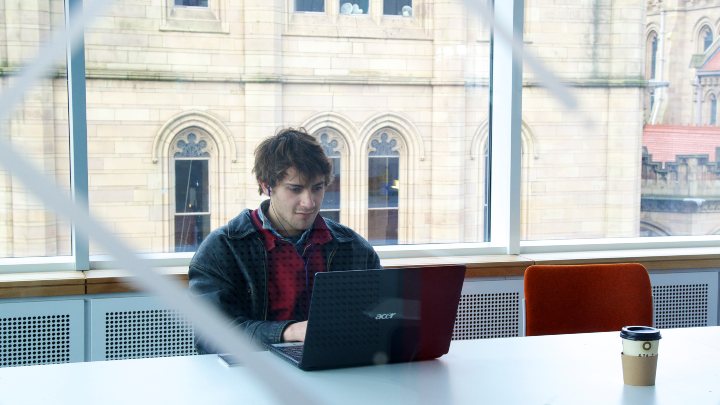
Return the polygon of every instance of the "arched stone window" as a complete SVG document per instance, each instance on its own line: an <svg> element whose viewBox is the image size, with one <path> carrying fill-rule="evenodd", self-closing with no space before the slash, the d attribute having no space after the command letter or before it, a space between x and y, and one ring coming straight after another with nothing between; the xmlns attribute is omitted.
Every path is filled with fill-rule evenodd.
<svg viewBox="0 0 720 405"><path fill-rule="evenodd" d="M708 95L708 125L717 125L717 97L713 94Z"/></svg>
<svg viewBox="0 0 720 405"><path fill-rule="evenodd" d="M333 129L329 128L325 128L316 132L315 135L332 164L332 181L326 190L320 213L324 218L328 218L336 222L341 222L341 179L342 165L340 149L342 142L340 135Z"/></svg>
<svg viewBox="0 0 720 405"><path fill-rule="evenodd" d="M647 54L646 59L647 63L646 78L652 80L656 78L656 74L658 54L658 37L657 32L651 31L648 36L647 43Z"/></svg>
<svg viewBox="0 0 720 405"><path fill-rule="evenodd" d="M173 156L172 173L174 188L174 246L176 252L195 251L201 242L209 233L211 229L209 200L210 162L211 156L208 150L207 134L199 128L189 128L180 132L176 138Z"/></svg>
<svg viewBox="0 0 720 405"><path fill-rule="evenodd" d="M714 38L712 30L709 25L703 25L699 32L698 41L699 46L698 53L704 53L708 49L713 42Z"/></svg>
<svg viewBox="0 0 720 405"><path fill-rule="evenodd" d="M377 245L398 244L399 201L400 177L400 154L398 148L398 136L392 129L384 128L371 137L368 154L368 240L373 244Z"/></svg>
<svg viewBox="0 0 720 405"><path fill-rule="evenodd" d="M237 209L228 204L228 194L232 195L232 190L239 182L231 177L237 154L234 141L228 128L218 119L209 113L201 111L184 111L168 119L155 136L152 149L152 162L158 165L158 181L163 192L157 196L157 203L163 219L163 237L165 241L164 251L194 251L210 230L219 226L237 213Z"/></svg>
<svg viewBox="0 0 720 405"><path fill-rule="evenodd" d="M490 231L488 224L490 212L489 178L490 174L490 159L488 122L484 122L478 129L473 137L470 152L470 158L475 162L472 170L477 174L468 178L473 184L479 184L474 194L466 196L466 206L471 208L468 210L477 212L471 216L467 211L464 216L469 219L465 224L467 234L472 241L489 241ZM520 216L521 238L526 238L529 234L529 224L530 206L532 202L529 197L530 179L530 172L534 160L538 159L537 150L537 139L530 127L523 120L521 134L521 208Z"/></svg>

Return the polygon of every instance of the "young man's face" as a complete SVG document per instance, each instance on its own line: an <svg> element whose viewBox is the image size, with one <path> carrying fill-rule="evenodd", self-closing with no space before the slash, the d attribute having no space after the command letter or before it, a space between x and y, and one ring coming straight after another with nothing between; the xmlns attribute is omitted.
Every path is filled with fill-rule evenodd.
<svg viewBox="0 0 720 405"><path fill-rule="evenodd" d="M270 194L270 206L268 214L275 230L284 236L297 236L312 226L321 207L325 192L325 180L322 175L312 179L305 179L293 166L286 170L286 177L273 187Z"/></svg>

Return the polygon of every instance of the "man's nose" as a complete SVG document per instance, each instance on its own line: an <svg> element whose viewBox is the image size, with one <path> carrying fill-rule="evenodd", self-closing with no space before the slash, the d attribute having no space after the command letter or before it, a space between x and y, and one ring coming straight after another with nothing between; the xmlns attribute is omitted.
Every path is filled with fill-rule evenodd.
<svg viewBox="0 0 720 405"><path fill-rule="evenodd" d="M314 200L312 192L310 190L306 190L301 194L301 198L300 202L302 207L307 208L315 208L315 200Z"/></svg>

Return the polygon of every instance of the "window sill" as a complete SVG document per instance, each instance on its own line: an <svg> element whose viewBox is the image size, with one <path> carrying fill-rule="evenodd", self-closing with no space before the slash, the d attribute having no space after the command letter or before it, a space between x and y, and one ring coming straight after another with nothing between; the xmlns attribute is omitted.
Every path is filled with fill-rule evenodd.
<svg viewBox="0 0 720 405"><path fill-rule="evenodd" d="M505 255L497 254L481 255L383 258L380 263L386 268L409 267L418 267L430 265L463 264L467 266L466 278L521 278L526 267L532 264L567 264L637 262L643 264L649 271L654 272L695 269L720 269L720 248L694 248L588 251L545 253L530 253L519 255ZM109 269L101 269L81 272L70 271L10 273L0 274L0 298L16 298L135 292L139 290L132 285L132 275L125 271ZM185 284L187 283L187 266L176 263L168 267L158 267L158 271Z"/></svg>
<svg viewBox="0 0 720 405"><path fill-rule="evenodd" d="M83 272L85 278L86 290L86 294L104 294L113 293L136 292L141 290L133 285L133 276L126 271L106 269L104 270L91 270ZM183 285L187 285L188 276L187 275L187 266L177 267L157 267L155 270L167 276L180 281Z"/></svg>
<svg viewBox="0 0 720 405"><path fill-rule="evenodd" d="M78 295L85 294L85 276L82 272L74 271L55 271L52 272L12 273L4 274L0 274L0 299L7 298L42 297L55 296Z"/></svg>

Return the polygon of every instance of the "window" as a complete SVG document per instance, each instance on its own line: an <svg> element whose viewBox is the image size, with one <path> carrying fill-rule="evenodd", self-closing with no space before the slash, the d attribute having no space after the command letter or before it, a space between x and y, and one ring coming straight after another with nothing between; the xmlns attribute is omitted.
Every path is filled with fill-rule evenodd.
<svg viewBox="0 0 720 405"><path fill-rule="evenodd" d="M663 35L674 39L672 46L663 46L661 37L657 52L658 72L661 76L656 80L669 83L669 88L656 87L653 110L653 121L643 127L642 136L641 190L639 228L640 236L662 237L667 236L697 236L714 234L720 222L720 216L715 208L719 195L716 183L718 178L716 149L720 144L717 126L717 91L716 86L718 61L711 51L714 40L713 30L710 24L700 22L694 38L690 38L683 43L675 41L686 28L664 26L665 30ZM648 13L646 22L658 27L663 26L663 15L655 10ZM710 21L717 19L720 8L714 7L703 11ZM672 11L673 18L694 19L688 10Z"/></svg>
<svg viewBox="0 0 720 405"><path fill-rule="evenodd" d="M649 40L648 41L649 45L647 49L649 50L649 57L646 59L649 60L648 67L649 70L646 75L650 80L655 79L657 65L658 39L657 33L653 31L649 36Z"/></svg>
<svg viewBox="0 0 720 405"><path fill-rule="evenodd" d="M381 132L378 139L372 141L368 161L368 239L373 245L398 244L398 218L400 181L399 180L399 153L396 149L397 141L390 138L387 132Z"/></svg>
<svg viewBox="0 0 720 405"><path fill-rule="evenodd" d="M234 20L237 27L237 23L229 9L230 0L162 0L161 5L159 24L159 32L186 32L209 33L228 33L230 28L230 20ZM151 19L141 13L136 15L117 15L117 25L111 26L118 33L124 33L125 29L124 23L127 27L139 27L138 32L152 33L145 30L149 28L140 21L147 21ZM149 48L139 53L148 55L148 62L158 62L157 57L160 56ZM191 38L185 38L190 49L197 46ZM179 51L183 47L171 46L166 50ZM148 7L147 13L153 13L154 7Z"/></svg>
<svg viewBox="0 0 720 405"><path fill-rule="evenodd" d="M644 112L643 116L644 122L653 123L653 117L658 115L654 112L656 95L662 93L665 89L657 87L662 85L662 77L658 77L660 68L658 64L659 38L656 29L652 29L648 35L646 43L645 72L645 78L650 82L645 93L645 99L643 103Z"/></svg>
<svg viewBox="0 0 720 405"><path fill-rule="evenodd" d="M653 109L655 105L655 92L652 90L650 90L649 93L649 108L648 113L650 113Z"/></svg>
<svg viewBox="0 0 720 405"><path fill-rule="evenodd" d="M324 12L324 0L295 0L295 11L300 12Z"/></svg>
<svg viewBox="0 0 720 405"><path fill-rule="evenodd" d="M528 11L526 17L543 23L533 25L537 31L527 33L534 40L526 49L536 55L564 81L574 83L567 90L578 103L575 111L553 92L544 89L523 87L522 102L522 120L536 139L538 153L527 160L529 167L521 171L520 185L527 184L526 217L520 219L521 236L524 241L637 237L640 229L640 200L637 195L641 169L639 142L643 135L643 96L646 89L642 81L618 91L613 89L613 81L643 76L643 63L629 64L627 59L616 52L647 49L647 35L634 33L596 30L597 24L610 23L614 18L599 9L590 11L584 3L563 4L533 3L535 7ZM538 77L532 69L526 67L523 71L524 82L531 82ZM607 63L601 63L598 55L615 56ZM585 55L575 51L578 47L589 51ZM620 42L613 38L618 34L623 38ZM567 36L568 29L572 30L573 36ZM608 79L596 81L599 76Z"/></svg>
<svg viewBox="0 0 720 405"><path fill-rule="evenodd" d="M352 0L352 2L348 2L347 0L339 0L340 8L340 14L347 15L368 14L369 8L368 0Z"/></svg>
<svg viewBox="0 0 720 405"><path fill-rule="evenodd" d="M175 0L175 5L178 6L201 7L208 7L208 0Z"/></svg>
<svg viewBox="0 0 720 405"><path fill-rule="evenodd" d="M339 142L335 139L331 139L331 135L326 131L320 132L319 141L329 159L332 165L332 181L326 190L320 213L323 217L328 218L336 222L340 222L341 194L341 162L340 153L337 149Z"/></svg>
<svg viewBox="0 0 720 405"><path fill-rule="evenodd" d="M384 0L383 5L383 15L397 15L405 17L411 17L413 14L412 4L412 0Z"/></svg>
<svg viewBox="0 0 720 405"><path fill-rule="evenodd" d="M87 99L89 211L141 252L166 253L193 248L204 235L233 218L241 209L257 207L259 197L248 169L254 146L281 126L296 126L312 121L312 134L328 133L327 145L338 139L340 155L332 155L335 179L321 210L380 244L482 243L481 250L506 247L509 252L560 248L562 239L633 238L646 235L695 236L714 234L720 227L716 129L716 74L720 61L713 58L714 26L707 22L720 20L720 5L703 7L707 19L692 27L670 21L697 21L698 9L660 9L658 2L588 7L586 3L525 1L511 34L525 34L524 46L568 89L578 107L569 107L528 63L520 77L500 77L513 66L511 61L497 62L509 45L490 33L475 7L466 9L464 3L387 0L330 2L310 1L263 2L257 8L244 1L151 1L143 11L111 8L84 28ZM61 68L36 85L9 121L0 123L19 150L70 190L66 80ZM0 175L0 217L13 219L0 224L0 256L62 256L72 251L70 227L27 193L5 168ZM2 21L0 58L8 67L0 73L1 85L12 86L12 72L29 62L52 28L62 27L63 13L53 1L32 20L17 2L0 2ZM175 157L177 141L192 144L189 133L196 135L195 144L206 140L209 156ZM498 101L522 94L520 115L508 118L492 115L514 110ZM340 18L338 25L324 24L341 12L369 14L371 6L373 18ZM522 148L500 142L520 132ZM401 15L409 6L414 18L380 18ZM332 15L286 14L287 9ZM389 152L376 146L398 141ZM495 2L495 7L508 7L516 2ZM651 103L653 120L644 123ZM697 206L677 204L684 197ZM91 245L91 255L105 253Z"/></svg>
<svg viewBox="0 0 720 405"><path fill-rule="evenodd" d="M701 34L702 44L703 48L702 49L703 52L707 50L711 45L713 41L713 33L709 26L705 26L700 30Z"/></svg>
<svg viewBox="0 0 720 405"><path fill-rule="evenodd" d="M187 140L181 139L177 142L177 151L174 156L174 173L175 177L174 186L175 192L174 251L179 252L191 252L196 250L200 243L210 233L209 186L209 177L208 173L209 153L204 150L208 143L203 140L197 141L197 136L193 131L187 134Z"/></svg>

